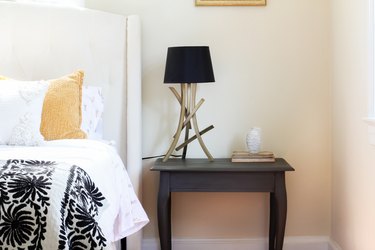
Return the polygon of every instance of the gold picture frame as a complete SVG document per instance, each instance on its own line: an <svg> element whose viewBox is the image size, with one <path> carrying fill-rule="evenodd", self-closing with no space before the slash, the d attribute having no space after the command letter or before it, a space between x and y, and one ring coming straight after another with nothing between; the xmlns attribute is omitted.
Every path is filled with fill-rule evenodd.
<svg viewBox="0 0 375 250"><path fill-rule="evenodd" d="M266 0L196 0L196 6L265 6L266 4Z"/></svg>

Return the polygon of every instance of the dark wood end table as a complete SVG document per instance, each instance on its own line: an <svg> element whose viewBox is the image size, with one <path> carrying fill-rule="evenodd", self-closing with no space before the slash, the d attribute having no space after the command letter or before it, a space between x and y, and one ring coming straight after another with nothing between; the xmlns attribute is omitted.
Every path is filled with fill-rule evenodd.
<svg viewBox="0 0 375 250"><path fill-rule="evenodd" d="M160 179L157 208L158 210L158 224L161 250L172 250L171 233L171 192L270 192L269 250L282 250L284 238L287 210L287 197L285 183L285 171L295 171L283 158L277 158L274 163L232 163L230 158L212 160L211 162L206 159L170 159L166 162L162 162L162 159L157 159L151 170L160 172Z"/></svg>

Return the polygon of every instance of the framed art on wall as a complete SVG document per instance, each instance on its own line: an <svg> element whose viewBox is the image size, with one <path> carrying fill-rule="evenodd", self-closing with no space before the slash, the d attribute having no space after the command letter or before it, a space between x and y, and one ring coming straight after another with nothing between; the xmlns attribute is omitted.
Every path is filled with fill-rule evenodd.
<svg viewBox="0 0 375 250"><path fill-rule="evenodd" d="M196 0L196 5L199 6L262 6L266 5L266 0Z"/></svg>

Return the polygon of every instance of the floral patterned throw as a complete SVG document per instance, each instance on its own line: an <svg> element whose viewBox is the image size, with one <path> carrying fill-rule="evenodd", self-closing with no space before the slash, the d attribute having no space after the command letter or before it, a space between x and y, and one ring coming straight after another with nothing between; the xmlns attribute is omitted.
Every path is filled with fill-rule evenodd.
<svg viewBox="0 0 375 250"><path fill-rule="evenodd" d="M23 160L13 159L5 161L0 161L0 249L75 249L103 249L108 244L97 221L105 205L106 200L85 171L79 167L53 161Z"/></svg>

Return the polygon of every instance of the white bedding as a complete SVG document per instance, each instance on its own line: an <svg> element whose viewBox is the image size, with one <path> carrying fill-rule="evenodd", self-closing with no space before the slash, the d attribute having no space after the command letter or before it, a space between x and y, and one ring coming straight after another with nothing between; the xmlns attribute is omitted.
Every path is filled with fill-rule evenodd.
<svg viewBox="0 0 375 250"><path fill-rule="evenodd" d="M52 161L62 162L76 165L83 169L87 173L106 199L103 212L99 215L98 222L108 242L114 242L137 231L147 224L149 220L136 195L124 166L114 147L107 143L91 140L58 140L46 142L38 147L22 147L0 146L0 160L17 159Z"/></svg>

